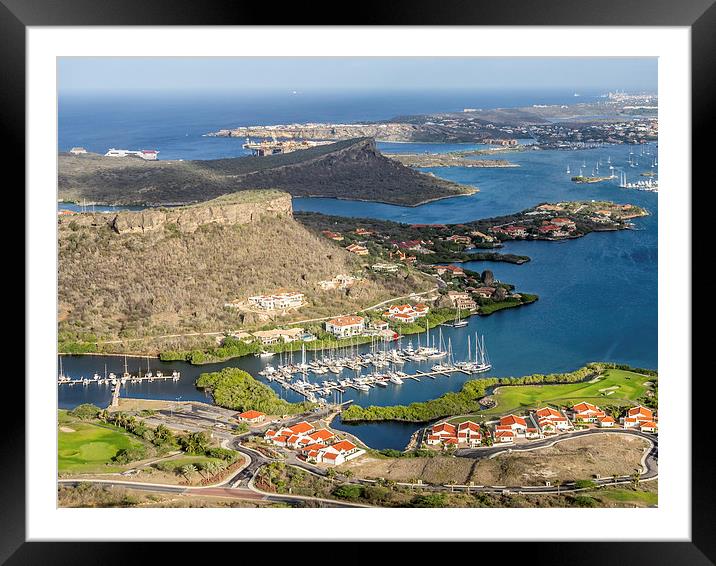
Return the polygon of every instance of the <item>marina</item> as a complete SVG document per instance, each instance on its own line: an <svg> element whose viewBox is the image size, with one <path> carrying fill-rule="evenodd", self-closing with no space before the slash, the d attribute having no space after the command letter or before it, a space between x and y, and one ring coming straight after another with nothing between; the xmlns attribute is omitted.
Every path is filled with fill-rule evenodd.
<svg viewBox="0 0 716 566"><path fill-rule="evenodd" d="M143 376L141 372L134 374L129 373L127 369L127 360L125 355L124 373L119 376L113 372L107 372L107 365L105 364L103 376L95 372L91 378L84 377L72 378L64 374L62 363L62 356L59 357L59 373L57 381L58 385L69 385L67 386L81 385L86 386L90 384L120 386L128 382L135 383L160 381L165 380L178 381L181 377L181 373L175 369L171 374L166 375L161 371L152 372L149 368L149 360L147 357L147 371Z"/></svg>
<svg viewBox="0 0 716 566"><path fill-rule="evenodd" d="M342 402L341 395L349 389L367 393L374 387L387 388L389 384L400 386L407 380L421 381L422 377L434 378L459 373L469 376L487 371L492 368L488 358L483 337L474 336L475 358L471 357L471 337L468 335L468 358L462 361L454 361L450 337L445 348L441 328L437 344L413 347L412 341L405 349L398 347L388 349L386 342L381 343L374 341L369 352L360 353L355 346L349 346L336 351L322 352L307 363L305 346L301 347L301 363L294 363L292 351L285 356L281 353L279 363L276 367L268 365L258 372L260 376L300 395L308 401L323 404L327 403L326 396L338 403ZM399 369L409 361L426 362L443 358L443 362L432 365L429 371L415 369L415 373L408 373ZM317 375L334 374L334 378L318 381ZM429 328L425 337L425 343L430 344ZM314 381L309 381L308 375L313 375Z"/></svg>

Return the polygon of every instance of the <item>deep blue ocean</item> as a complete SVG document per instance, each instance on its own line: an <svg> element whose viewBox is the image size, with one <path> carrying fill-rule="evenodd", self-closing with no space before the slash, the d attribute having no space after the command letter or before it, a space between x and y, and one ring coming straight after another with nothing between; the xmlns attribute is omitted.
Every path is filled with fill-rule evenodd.
<svg viewBox="0 0 716 566"><path fill-rule="evenodd" d="M599 162L600 174L609 174L609 165L624 170L632 181L644 170L650 170L658 148L653 143L646 147L612 146L580 151L527 151L506 156L521 167L505 169L445 168L429 169L435 175L480 188L476 195L447 199L412 208L330 199L294 199L294 209L361 217L374 217L414 223L451 223L514 212L547 201L594 199L636 204L649 210L651 216L634 220L635 230L591 234L581 239L559 242L513 242L503 250L532 257L532 261L519 266L505 263L471 262L464 267L476 270L492 269L498 279L515 284L518 290L539 294L540 300L529 306L499 312L487 317L471 317L468 328L443 328L445 341L450 338L456 358L465 357L468 336L483 333L494 368L488 375L509 376L574 369L590 361L612 361L650 368L657 368L657 194L617 188L615 181L580 186L571 182L566 170L590 174ZM209 101L188 97L139 99L132 101L60 99L59 150L79 145L100 153L111 147L160 149L160 158L186 159L223 157L243 154L240 139L201 137L207 131L246 124L322 121L351 122L385 119L402 114L456 110L464 108L570 102L571 92L536 98L524 93L493 93L470 99L467 95L438 93L433 95L336 98L327 95L301 100L288 96L257 98L219 98ZM128 384L122 395L166 399L205 399L205 395L192 386L197 374L226 366L240 366L255 375L266 362L252 357L209 366L193 367L187 364L151 362L152 369L181 370L181 381ZM374 388L368 393L346 392L344 398L360 404L391 405L427 400L460 388L467 376L458 373L449 378L407 380L401 387ZM348 426L336 421L333 426L349 430L376 448L402 448L417 426L386 423ZM115 357L71 356L63 360L65 374L75 377L103 373L105 362L109 371L122 372L124 359ZM106 406L111 395L108 386L59 386L59 406L65 409L86 401ZM383 151L440 151L456 149L442 144L378 144ZM146 370L146 360L129 358L129 371ZM296 394L276 389L285 398L296 401ZM640 166L629 167L630 151ZM416 368L406 364L405 372Z"/></svg>

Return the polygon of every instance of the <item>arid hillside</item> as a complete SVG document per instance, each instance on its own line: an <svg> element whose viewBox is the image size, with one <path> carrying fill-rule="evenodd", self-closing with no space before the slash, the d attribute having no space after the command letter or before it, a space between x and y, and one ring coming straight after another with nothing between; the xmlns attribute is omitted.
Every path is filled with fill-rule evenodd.
<svg viewBox="0 0 716 566"><path fill-rule="evenodd" d="M326 239L315 235L292 218L290 196L276 191L249 191L193 206L111 214L78 214L61 216L58 221L59 268L58 280L60 340L125 338L258 327L277 321L297 320L351 312L389 298L431 288L430 283L415 276L386 277L376 276L362 266L367 258L358 258ZM304 292L308 303L294 312L276 316L225 308L225 302L245 299L250 295L275 293L280 290ZM353 274L364 278L349 289L322 289L318 281L331 279L339 274Z"/></svg>
<svg viewBox="0 0 716 566"><path fill-rule="evenodd" d="M377 201L412 206L434 199L474 193L476 189L418 172L382 155L371 138L358 138L279 155L196 161L147 161L133 157L105 157L94 154L81 155L59 154L58 197L68 200L83 200L105 203L144 204L155 206L203 202L224 194L253 189L280 189L294 196L309 197L314 196Z"/></svg>

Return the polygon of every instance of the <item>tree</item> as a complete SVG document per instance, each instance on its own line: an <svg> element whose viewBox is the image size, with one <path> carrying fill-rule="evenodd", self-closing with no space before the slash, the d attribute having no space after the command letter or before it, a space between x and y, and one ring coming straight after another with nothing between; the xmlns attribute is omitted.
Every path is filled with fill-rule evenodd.
<svg viewBox="0 0 716 566"><path fill-rule="evenodd" d="M98 417L100 413L100 408L92 404L87 403L79 405L69 412L73 416L78 418L82 420L90 420Z"/></svg>
<svg viewBox="0 0 716 566"><path fill-rule="evenodd" d="M181 466L180 471L187 481L189 481L189 476L192 475L197 472L197 467L192 464L188 464Z"/></svg>
<svg viewBox="0 0 716 566"><path fill-rule="evenodd" d="M422 507L420 508L429 507L446 507L446 499L445 494L439 493L431 493L429 494L424 494L415 496L411 502L413 507Z"/></svg>
<svg viewBox="0 0 716 566"><path fill-rule="evenodd" d="M217 463L213 461L209 461L202 465L202 471L206 472L207 476L205 477L211 477L217 474L219 470L218 471Z"/></svg>
<svg viewBox="0 0 716 566"><path fill-rule="evenodd" d="M635 488L639 486L640 483L641 471L638 467L632 475L631 478Z"/></svg>
<svg viewBox="0 0 716 566"><path fill-rule="evenodd" d="M124 465L135 461L140 460L146 456L146 450L143 445L137 445L127 448L120 449L112 459L116 463Z"/></svg>
<svg viewBox="0 0 716 566"><path fill-rule="evenodd" d="M363 493L363 489L362 486L355 484L344 484L334 489L333 494L337 497L344 499L349 499L353 500L361 497Z"/></svg>
<svg viewBox="0 0 716 566"><path fill-rule="evenodd" d="M210 447L210 438L203 432L193 432L179 438L179 441L184 451L190 454L204 454Z"/></svg>

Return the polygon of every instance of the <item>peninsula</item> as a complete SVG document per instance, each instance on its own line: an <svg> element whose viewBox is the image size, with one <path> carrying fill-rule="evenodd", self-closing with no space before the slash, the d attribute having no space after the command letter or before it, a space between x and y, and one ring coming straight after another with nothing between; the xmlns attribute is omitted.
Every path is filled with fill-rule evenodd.
<svg viewBox="0 0 716 566"><path fill-rule="evenodd" d="M202 202L225 194L254 189L276 189L284 191L295 197L322 197L382 202L405 206L413 206L439 199L476 193L478 189L421 173L381 154L376 148L374 139L358 138L275 155L208 160L147 160L131 157L107 157L94 154L59 154L58 190L60 199L75 201L85 199L96 203L161 206Z"/></svg>
<svg viewBox="0 0 716 566"><path fill-rule="evenodd" d="M521 139L537 140L532 149L580 149L605 143L616 144L639 144L657 140L658 134L657 112L659 99L654 95L613 96L593 102L570 104L534 105L525 107L485 109L465 109L461 112L442 112L430 114L397 116L386 120L366 123L315 123L242 126L210 132L206 136L264 139L293 140L342 140L359 137L371 137L381 141L441 143L485 143L496 146L515 147Z"/></svg>
<svg viewBox="0 0 716 566"><path fill-rule="evenodd" d="M467 158L459 155L455 152L441 154L437 153L411 154L388 154L387 157L393 159L406 166L417 168L459 167L478 168L499 168L520 167L518 165L502 159L484 159L480 160Z"/></svg>

